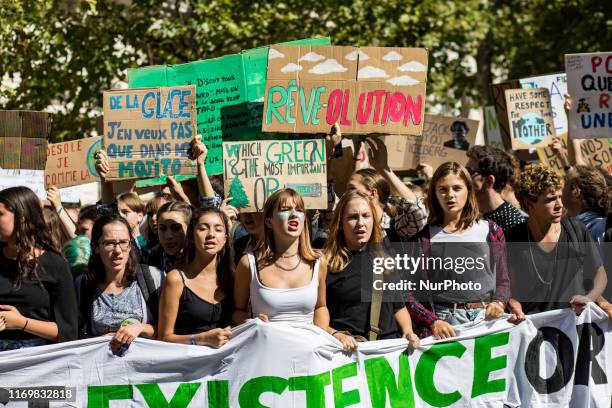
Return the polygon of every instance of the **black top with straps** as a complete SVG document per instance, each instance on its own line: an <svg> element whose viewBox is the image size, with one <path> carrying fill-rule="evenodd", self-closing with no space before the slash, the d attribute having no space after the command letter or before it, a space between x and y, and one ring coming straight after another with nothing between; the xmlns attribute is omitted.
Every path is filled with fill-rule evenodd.
<svg viewBox="0 0 612 408"><path fill-rule="evenodd" d="M195 334L211 330L217 328L223 328L231 325L231 316L234 308L231 294L225 294L225 297L219 302L214 304L203 299L191 290L185 283L185 278L183 272L179 271L180 276L183 281L183 289L179 303L179 305L174 332L179 335L188 335Z"/></svg>

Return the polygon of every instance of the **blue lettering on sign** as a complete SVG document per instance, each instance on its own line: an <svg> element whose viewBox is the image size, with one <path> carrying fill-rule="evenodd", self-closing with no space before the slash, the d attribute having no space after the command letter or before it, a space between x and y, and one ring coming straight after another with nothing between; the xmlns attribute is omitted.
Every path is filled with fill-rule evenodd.
<svg viewBox="0 0 612 408"><path fill-rule="evenodd" d="M109 100L110 108L111 110L122 109L121 102L121 95L110 95Z"/></svg>

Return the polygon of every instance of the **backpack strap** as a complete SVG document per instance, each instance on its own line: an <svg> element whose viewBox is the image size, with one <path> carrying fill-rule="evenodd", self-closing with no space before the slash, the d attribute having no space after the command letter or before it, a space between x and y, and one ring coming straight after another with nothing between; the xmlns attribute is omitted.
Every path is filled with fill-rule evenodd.
<svg viewBox="0 0 612 408"><path fill-rule="evenodd" d="M137 270L136 279L143 296L147 305L155 319L157 322L159 303L159 297L155 283L150 270L149 265L144 264L140 264Z"/></svg>
<svg viewBox="0 0 612 408"><path fill-rule="evenodd" d="M373 287L372 290L372 296L370 308L370 317L369 332L368 336L370 341L376 341L380 333L379 322L380 318L382 302L382 290L378 290ZM374 280L378 277L374 272ZM384 279L384 273L383 276Z"/></svg>

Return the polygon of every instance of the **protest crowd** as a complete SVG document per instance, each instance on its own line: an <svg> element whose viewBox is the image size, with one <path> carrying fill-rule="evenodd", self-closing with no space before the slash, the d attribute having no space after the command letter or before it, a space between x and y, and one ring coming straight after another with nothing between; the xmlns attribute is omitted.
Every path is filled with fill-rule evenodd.
<svg viewBox="0 0 612 408"><path fill-rule="evenodd" d="M408 349L418 349L423 338L448 339L458 336L456 327L485 320L504 319L519 326L532 314L567 308L579 316L590 304L598 306L612 320L612 293L606 271L612 270L612 253L604 248L612 241L612 177L606 169L591 165L583 155L585 139L574 138L570 129L566 138L550 137L543 148L552 153L547 163L528 162L514 150L468 143L466 122L449 126L454 138L442 146L459 151L465 160L419 161L409 178L394 170L390 134L348 131L340 118L330 128L327 123L313 124L308 136L296 131L286 141L301 140L303 151L282 149L275 162L309 161L320 152L327 186L326 208L309 205L313 192L278 175L277 185L265 190L264 197L243 196L248 172L229 175L227 161L221 174L208 175L207 159L211 146L186 130L183 160L195 164L190 178L180 179L167 164L164 183L144 190L136 185L138 168L123 180L121 193L116 189L123 144L107 144L93 156L100 184L100 200L89 206L67 205L58 187L48 184L44 200L28 187L19 185L0 190L0 352L107 335L111 351L119 357L126 354L137 337L167 342L221 348L231 341L235 328L253 318L266 323L289 322L317 325L351 354L367 341L406 338ZM421 265L415 273L408 275L395 266L384 265L384 282L433 281L449 277L461 285L479 281L478 289L404 290L392 294L372 288L378 258L412 257L425 259L440 254L440 245L467 244L474 257L486 257L483 268L465 265L460 273L434 271ZM579 103L569 94L565 96L565 116ZM400 101L406 112L394 126L408 120L410 99ZM260 145L251 149L255 156L269 155ZM301 178L318 170L305 166ZM184 114L171 109L170 117ZM120 130L111 129L120 140ZM239 146L241 156L248 149Z"/></svg>

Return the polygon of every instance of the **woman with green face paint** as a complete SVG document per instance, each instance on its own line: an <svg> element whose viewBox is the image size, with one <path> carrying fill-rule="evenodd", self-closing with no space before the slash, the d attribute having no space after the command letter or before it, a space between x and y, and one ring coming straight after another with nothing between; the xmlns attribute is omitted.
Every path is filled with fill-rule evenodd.
<svg viewBox="0 0 612 408"><path fill-rule="evenodd" d="M276 192L269 197L264 206L264 236L253 252L250 252L241 259L236 270L234 293L236 309L233 316L234 323L240 324L250 317L258 317L265 321L278 322L294 322L314 324L326 329L329 321L329 316L325 300L326 265L323 261L319 252L312 249L306 221L304 202L298 193L290 189L284 189ZM251 313L247 312L250 301Z"/></svg>

